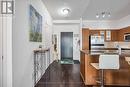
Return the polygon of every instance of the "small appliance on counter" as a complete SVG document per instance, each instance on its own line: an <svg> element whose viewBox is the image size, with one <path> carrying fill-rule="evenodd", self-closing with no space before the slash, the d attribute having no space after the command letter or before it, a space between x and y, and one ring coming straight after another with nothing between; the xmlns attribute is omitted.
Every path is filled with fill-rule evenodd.
<svg viewBox="0 0 130 87"><path fill-rule="evenodd" d="M89 48L90 50L94 48L104 48L104 36L102 35L103 36L95 35L90 35L89 38L89 45L90 47Z"/></svg>

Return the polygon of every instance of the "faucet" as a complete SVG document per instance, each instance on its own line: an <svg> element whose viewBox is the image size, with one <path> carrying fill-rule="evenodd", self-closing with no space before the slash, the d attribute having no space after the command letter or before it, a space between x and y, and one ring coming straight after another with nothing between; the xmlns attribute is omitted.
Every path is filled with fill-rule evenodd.
<svg viewBox="0 0 130 87"><path fill-rule="evenodd" d="M118 53L121 54L121 48L118 44L116 47L118 48Z"/></svg>

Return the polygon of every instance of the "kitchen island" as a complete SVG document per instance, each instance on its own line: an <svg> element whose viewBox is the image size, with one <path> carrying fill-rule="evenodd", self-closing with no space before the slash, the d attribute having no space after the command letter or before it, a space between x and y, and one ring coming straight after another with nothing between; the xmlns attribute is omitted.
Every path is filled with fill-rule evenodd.
<svg viewBox="0 0 130 87"><path fill-rule="evenodd" d="M107 50L99 50L95 51L87 50L81 50L80 53L81 54L80 61L81 62L80 65L81 75L84 81L85 85L99 85L100 77L100 70L96 70L91 64L92 63L96 63L100 62L98 61L99 59L99 55L104 54L118 54L118 52L117 52L118 50L114 51L116 50L113 51L112 49L111 51ZM120 54L120 69L118 70L105 70L104 78L105 80L105 85L116 86L130 86L130 65L125 61L125 57L130 57L130 50L122 50Z"/></svg>

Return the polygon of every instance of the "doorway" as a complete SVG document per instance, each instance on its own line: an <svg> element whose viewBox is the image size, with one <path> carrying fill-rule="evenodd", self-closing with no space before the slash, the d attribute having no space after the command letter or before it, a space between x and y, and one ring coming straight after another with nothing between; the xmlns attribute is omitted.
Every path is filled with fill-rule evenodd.
<svg viewBox="0 0 130 87"><path fill-rule="evenodd" d="M73 60L73 32L61 32L61 60Z"/></svg>

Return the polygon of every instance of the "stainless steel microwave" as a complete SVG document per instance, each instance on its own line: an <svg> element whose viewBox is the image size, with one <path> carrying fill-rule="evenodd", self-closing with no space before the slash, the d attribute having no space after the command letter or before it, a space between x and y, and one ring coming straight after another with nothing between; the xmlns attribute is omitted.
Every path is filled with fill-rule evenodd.
<svg viewBox="0 0 130 87"><path fill-rule="evenodd" d="M130 41L130 32L129 34L125 34L124 37L125 42L126 41Z"/></svg>

